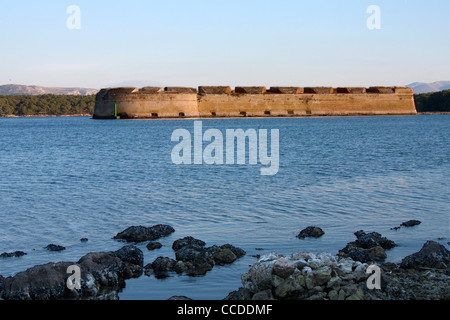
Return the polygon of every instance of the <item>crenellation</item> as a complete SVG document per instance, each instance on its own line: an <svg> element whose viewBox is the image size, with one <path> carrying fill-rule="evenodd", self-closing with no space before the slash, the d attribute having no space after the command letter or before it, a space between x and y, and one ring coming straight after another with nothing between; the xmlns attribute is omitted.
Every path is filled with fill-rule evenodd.
<svg viewBox="0 0 450 320"><path fill-rule="evenodd" d="M267 90L267 88L266 87L256 86L254 87L237 87L235 88L234 93L239 94L266 94Z"/></svg>
<svg viewBox="0 0 450 320"><path fill-rule="evenodd" d="M371 93L386 94L395 94L394 87L370 87L367 91L367 93Z"/></svg>
<svg viewBox="0 0 450 320"><path fill-rule="evenodd" d="M330 87L305 87L304 89L304 93L307 94L331 94L334 92L334 88Z"/></svg>

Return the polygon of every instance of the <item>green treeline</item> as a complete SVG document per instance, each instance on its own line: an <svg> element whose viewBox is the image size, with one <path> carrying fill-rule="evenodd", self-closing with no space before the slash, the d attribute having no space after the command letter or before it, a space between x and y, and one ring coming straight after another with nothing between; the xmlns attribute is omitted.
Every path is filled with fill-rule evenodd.
<svg viewBox="0 0 450 320"><path fill-rule="evenodd" d="M86 96L80 95L56 95L47 94L43 95L28 95L4 96L0 95L0 116L17 115L15 116L38 115L63 115L86 114L93 114L95 103L95 95Z"/></svg>
<svg viewBox="0 0 450 320"><path fill-rule="evenodd" d="M418 112L450 112L450 90L441 91L433 93L419 94L414 96L415 100L416 108Z"/></svg>

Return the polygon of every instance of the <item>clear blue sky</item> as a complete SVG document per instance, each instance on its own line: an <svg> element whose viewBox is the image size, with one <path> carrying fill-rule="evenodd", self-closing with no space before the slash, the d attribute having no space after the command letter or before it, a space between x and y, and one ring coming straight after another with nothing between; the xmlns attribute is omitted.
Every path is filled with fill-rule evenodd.
<svg viewBox="0 0 450 320"><path fill-rule="evenodd" d="M260 85L337 86L404 85L414 82L430 82L450 79L450 18L450 0L366 0L270 1L263 0L217 1L207 0L121 1L85 0L23 1L0 1L0 84L19 84L53 86L107 87L128 81L171 86L226 85ZM69 30L65 23L70 15L65 12L69 5L77 5L81 11L81 30ZM369 5L378 5L381 10L381 30L368 30L366 23L370 15L366 11Z"/></svg>

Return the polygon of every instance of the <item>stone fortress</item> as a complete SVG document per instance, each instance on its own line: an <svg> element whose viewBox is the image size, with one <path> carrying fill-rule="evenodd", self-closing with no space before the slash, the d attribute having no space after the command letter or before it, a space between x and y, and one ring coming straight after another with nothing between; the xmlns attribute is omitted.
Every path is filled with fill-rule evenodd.
<svg viewBox="0 0 450 320"><path fill-rule="evenodd" d="M230 86L202 86L197 89L193 88L177 87L112 88L103 89L97 94L93 119L147 119L170 118L226 118L249 117L294 117L317 116L363 116L386 115L417 115L414 100L413 89L404 87L343 87L339 88L325 87L269 87L235 87L233 91Z"/></svg>

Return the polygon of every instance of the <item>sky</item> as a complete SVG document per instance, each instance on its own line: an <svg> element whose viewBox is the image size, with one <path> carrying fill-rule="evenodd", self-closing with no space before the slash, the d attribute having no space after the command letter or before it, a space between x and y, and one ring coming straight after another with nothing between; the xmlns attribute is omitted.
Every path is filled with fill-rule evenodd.
<svg viewBox="0 0 450 320"><path fill-rule="evenodd" d="M318 0L314 1L218 0L111 1L57 0L50 1L0 0L0 84L16 84L50 86L100 88L124 85L188 86L213 85L246 86L348 86L406 85L415 82L429 82L450 80L450 18L450 1L446 0ZM380 11L368 11L369 6L376 6ZM69 6L76 6L78 11L71 11Z"/></svg>

